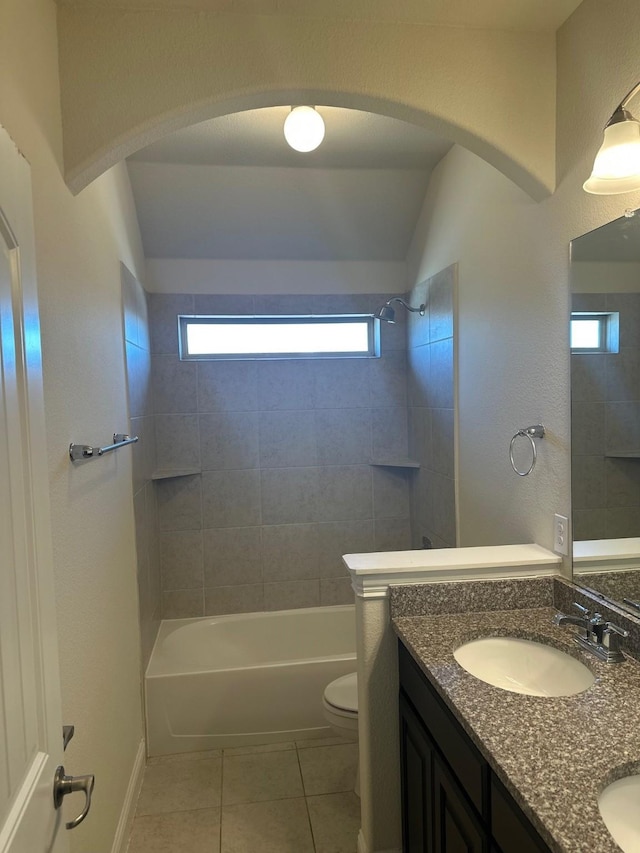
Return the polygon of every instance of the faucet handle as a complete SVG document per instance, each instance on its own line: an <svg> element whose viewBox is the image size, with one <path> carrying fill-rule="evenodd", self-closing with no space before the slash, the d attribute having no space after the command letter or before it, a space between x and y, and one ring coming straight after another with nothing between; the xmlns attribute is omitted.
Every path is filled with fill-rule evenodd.
<svg viewBox="0 0 640 853"><path fill-rule="evenodd" d="M619 636L622 638L626 638L629 636L629 632L610 622L605 622L604 633L610 635L614 634Z"/></svg>
<svg viewBox="0 0 640 853"><path fill-rule="evenodd" d="M579 610L586 620L590 620L592 616L592 612L587 608L576 602L574 602L573 607Z"/></svg>
<svg viewBox="0 0 640 853"><path fill-rule="evenodd" d="M610 622L606 622L603 631L603 638L602 642L606 650L608 662L622 662L624 658L621 651L621 640L629 636L629 632Z"/></svg>

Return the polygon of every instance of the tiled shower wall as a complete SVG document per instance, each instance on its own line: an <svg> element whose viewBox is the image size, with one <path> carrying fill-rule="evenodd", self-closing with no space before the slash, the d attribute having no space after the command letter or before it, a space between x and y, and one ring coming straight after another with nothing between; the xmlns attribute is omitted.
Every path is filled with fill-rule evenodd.
<svg viewBox="0 0 640 853"><path fill-rule="evenodd" d="M411 520L413 548L423 548L423 537L427 537L435 548L456 546L455 440L454 428L455 384L455 359L454 328L457 266L452 265L415 287L410 296L410 304L414 307L426 302L425 316L411 313L408 328L409 455L420 463L420 468L411 477Z"/></svg>
<svg viewBox="0 0 640 853"><path fill-rule="evenodd" d="M149 301L151 324L152 378L158 469L201 468L202 474L156 481L162 576L162 615L167 618L288 608L351 602L353 597L341 554L410 548L409 471L371 466L375 458L408 457L406 338L405 312L399 309L397 325L381 324L382 352L381 359L349 359L180 362L178 355L177 314L255 314L371 313L392 295L303 297L254 297L150 294Z"/></svg>
<svg viewBox="0 0 640 853"><path fill-rule="evenodd" d="M139 436L139 442L131 447L138 576L139 614L143 669L146 668L159 625L161 605L160 559L159 553L155 491L151 478L155 463L155 434L150 390L151 378L151 358L146 294L142 287L125 266L121 265L124 336L130 421L130 434Z"/></svg>
<svg viewBox="0 0 640 853"><path fill-rule="evenodd" d="M571 355L572 419L572 489L573 539L578 540L636 537L640 528L640 459L607 457L606 452L640 452L640 294L633 293L573 294L572 309L576 311L596 311L619 312L619 353L588 353Z"/></svg>

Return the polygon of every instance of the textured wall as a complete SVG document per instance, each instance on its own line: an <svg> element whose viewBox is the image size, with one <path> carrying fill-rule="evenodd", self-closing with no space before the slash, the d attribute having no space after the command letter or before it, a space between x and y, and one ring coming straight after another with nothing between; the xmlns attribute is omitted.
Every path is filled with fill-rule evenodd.
<svg viewBox="0 0 640 853"><path fill-rule="evenodd" d="M539 198L554 186L554 97L555 71L553 34L423 26L403 22L342 20L312 16L230 14L189 9L136 11L64 5L59 13L66 172L76 190L113 163L170 131L220 114L264 106L305 102L357 108L423 124L486 157Z"/></svg>
<svg viewBox="0 0 640 853"><path fill-rule="evenodd" d="M292 313L373 312L388 296L383 295L300 297L239 297L150 294L153 388L158 469L201 468L203 474L157 481L164 617L170 618L345 603L354 599L341 554L410 548L409 471L370 466L373 458L407 457L406 329L404 312L399 312L397 325L381 324L381 359L342 359L184 362L178 359L177 313Z"/></svg>
<svg viewBox="0 0 640 853"><path fill-rule="evenodd" d="M455 436L455 333L456 267L451 266L413 288L410 298L411 306L426 305L425 315L410 314L408 327L409 447L410 457L420 462L420 469L412 474L410 499L411 509L412 548L422 548L424 536L431 540L433 547L455 547L457 543Z"/></svg>
<svg viewBox="0 0 640 853"><path fill-rule="evenodd" d="M551 548L553 511L568 514L568 360L567 343L568 287L561 283L562 273L552 268L546 249L559 238L548 234L543 207L530 201L520 189L470 152L455 147L435 170L409 258L412 280L420 281L452 262L458 261L457 393L458 397L458 478L459 546L536 542ZM510 440L517 428L543 422L548 432L540 447L538 464L530 477L520 478L511 470L508 453Z"/></svg>

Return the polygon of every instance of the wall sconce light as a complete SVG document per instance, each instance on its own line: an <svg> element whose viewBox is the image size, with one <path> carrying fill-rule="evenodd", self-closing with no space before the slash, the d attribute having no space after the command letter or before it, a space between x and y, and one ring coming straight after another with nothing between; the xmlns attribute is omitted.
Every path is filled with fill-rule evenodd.
<svg viewBox="0 0 640 853"><path fill-rule="evenodd" d="M309 152L314 150L322 143L325 133L325 127L323 119L313 106L298 106L292 108L284 123L284 135L287 142L294 150L301 152Z"/></svg>
<svg viewBox="0 0 640 853"><path fill-rule="evenodd" d="M640 190L640 122L626 109L626 105L640 90L640 82L624 98L611 117L604 130L604 141L595 159L592 174L582 187L585 191L593 194L604 195L617 194Z"/></svg>

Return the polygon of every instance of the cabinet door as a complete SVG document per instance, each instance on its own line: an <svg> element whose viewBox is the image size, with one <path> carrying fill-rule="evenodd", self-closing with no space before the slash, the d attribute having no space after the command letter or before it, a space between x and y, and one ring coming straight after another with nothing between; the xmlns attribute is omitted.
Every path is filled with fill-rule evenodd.
<svg viewBox="0 0 640 853"><path fill-rule="evenodd" d="M431 745L424 729L408 702L401 693L400 698L400 742L401 764L402 816L403 853L433 853L433 754Z"/></svg>
<svg viewBox="0 0 640 853"><path fill-rule="evenodd" d="M458 785L436 756L433 760L434 806L434 820L435 840L434 853L485 853L488 849L488 837L473 815L464 795Z"/></svg>
<svg viewBox="0 0 640 853"><path fill-rule="evenodd" d="M491 800L492 804L491 827L494 842L503 853L550 853L549 848L540 837L511 796L497 778L492 774L491 785Z"/></svg>

